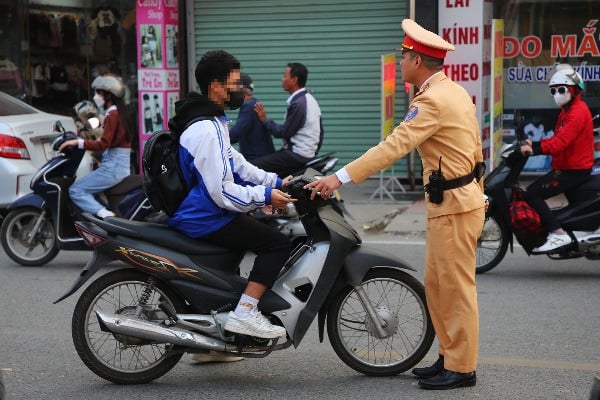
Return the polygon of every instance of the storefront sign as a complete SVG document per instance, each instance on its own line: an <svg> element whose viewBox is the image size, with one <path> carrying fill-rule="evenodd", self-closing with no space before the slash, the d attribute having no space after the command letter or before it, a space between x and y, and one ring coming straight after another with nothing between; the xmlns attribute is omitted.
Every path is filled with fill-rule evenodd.
<svg viewBox="0 0 600 400"><path fill-rule="evenodd" d="M504 62L503 42L504 20L493 19L492 24L492 53L491 57L492 69L491 92L492 93L490 107L492 114L490 129L492 133L491 150L490 170L496 167L500 161L500 156L499 151L503 142L503 121L502 117L503 111L503 60Z"/></svg>
<svg viewBox="0 0 600 400"><path fill-rule="evenodd" d="M396 71L396 58L395 54L387 54L381 56L381 65L382 69L381 78L381 120L382 138L384 138L392 132L395 126L395 103Z"/></svg>
<svg viewBox="0 0 600 400"><path fill-rule="evenodd" d="M168 119L174 115L174 103L178 100L180 89L179 62L177 45L178 27L178 6L177 1L169 0L138 0L136 7L136 14L138 53L138 109L140 149L143 149L144 144L150 135L157 130L166 129Z"/></svg>
<svg viewBox="0 0 600 400"><path fill-rule="evenodd" d="M490 167L492 142L490 127L491 48L492 14L492 0L474 1L464 0L444 0L439 2L439 33L442 38L456 46L456 51L448 52L445 60L444 73L451 79L464 87L471 96L476 107L482 138L484 159Z"/></svg>

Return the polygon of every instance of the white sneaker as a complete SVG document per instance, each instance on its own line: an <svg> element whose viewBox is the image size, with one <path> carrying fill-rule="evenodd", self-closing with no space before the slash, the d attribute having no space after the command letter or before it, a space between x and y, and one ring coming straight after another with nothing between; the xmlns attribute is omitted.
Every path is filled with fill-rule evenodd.
<svg viewBox="0 0 600 400"><path fill-rule="evenodd" d="M235 356L222 354L211 350L206 352L196 353L192 354L192 359L194 363L202 364L206 363L217 362L223 362L221 363L230 362L235 362L239 361L244 360L244 357Z"/></svg>
<svg viewBox="0 0 600 400"><path fill-rule="evenodd" d="M256 311L251 313L249 317L245 319L239 317L233 312L229 312L228 319L224 327L225 330L235 333L243 334L256 337L271 339L286 336L286 330L282 327L271 324L267 318L263 316L260 312Z"/></svg>
<svg viewBox="0 0 600 400"><path fill-rule="evenodd" d="M115 215L113 212L105 208L103 208L96 213L96 214L99 218L104 219L107 217L114 217Z"/></svg>
<svg viewBox="0 0 600 400"><path fill-rule="evenodd" d="M537 253L545 253L569 245L572 241L571 237L567 234L563 234L559 235L552 233L550 233L545 243L541 246L532 250L532 252Z"/></svg>

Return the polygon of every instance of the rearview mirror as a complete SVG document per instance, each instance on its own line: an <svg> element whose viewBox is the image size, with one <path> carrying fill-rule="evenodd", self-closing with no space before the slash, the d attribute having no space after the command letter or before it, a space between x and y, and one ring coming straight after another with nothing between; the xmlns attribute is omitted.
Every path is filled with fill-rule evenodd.
<svg viewBox="0 0 600 400"><path fill-rule="evenodd" d="M61 122L57 120L54 124L53 126L53 130L56 132L65 132L65 130Z"/></svg>

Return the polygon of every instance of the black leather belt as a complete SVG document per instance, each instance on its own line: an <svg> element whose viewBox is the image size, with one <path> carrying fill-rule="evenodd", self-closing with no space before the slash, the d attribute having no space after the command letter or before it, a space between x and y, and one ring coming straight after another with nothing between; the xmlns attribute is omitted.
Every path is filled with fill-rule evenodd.
<svg viewBox="0 0 600 400"><path fill-rule="evenodd" d="M485 163L481 162L477 162L475 167L473 171L467 175L445 181L442 185L443 190L449 190L461 187L466 185L470 183L476 178L478 183L485 172ZM425 192L429 192L429 183L424 188Z"/></svg>
<svg viewBox="0 0 600 400"><path fill-rule="evenodd" d="M445 181L443 185L443 190L449 190L461 187L466 185L472 182L475 178L475 173L473 172L469 174L464 176L449 180Z"/></svg>

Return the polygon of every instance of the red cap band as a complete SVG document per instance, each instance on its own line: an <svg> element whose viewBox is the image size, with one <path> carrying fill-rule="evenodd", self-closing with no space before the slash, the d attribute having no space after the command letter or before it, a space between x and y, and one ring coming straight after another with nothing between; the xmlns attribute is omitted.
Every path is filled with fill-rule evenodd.
<svg viewBox="0 0 600 400"><path fill-rule="evenodd" d="M408 50L412 50L435 58L444 59L446 55L447 51L442 49L434 48L421 43L417 42L407 35L405 35L404 41L402 44L402 48Z"/></svg>

